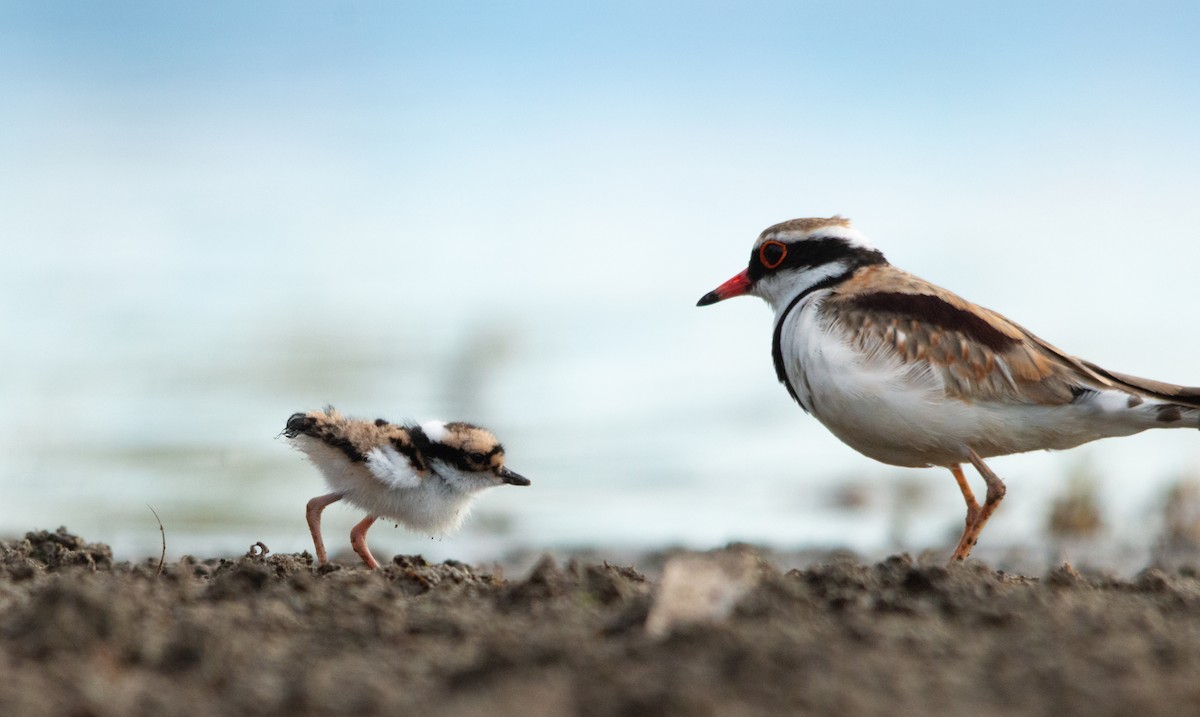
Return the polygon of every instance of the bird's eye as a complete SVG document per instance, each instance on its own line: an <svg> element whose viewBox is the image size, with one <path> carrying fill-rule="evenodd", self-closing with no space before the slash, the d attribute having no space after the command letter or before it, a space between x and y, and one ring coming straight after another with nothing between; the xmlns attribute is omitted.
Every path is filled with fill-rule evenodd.
<svg viewBox="0 0 1200 717"><path fill-rule="evenodd" d="M484 464L486 460L486 455L480 452L474 452L468 455L471 462L480 465Z"/></svg>
<svg viewBox="0 0 1200 717"><path fill-rule="evenodd" d="M777 241L767 241L762 244L759 250L759 256L761 264L768 269L773 269L778 267L783 261L787 254L787 248L785 244Z"/></svg>

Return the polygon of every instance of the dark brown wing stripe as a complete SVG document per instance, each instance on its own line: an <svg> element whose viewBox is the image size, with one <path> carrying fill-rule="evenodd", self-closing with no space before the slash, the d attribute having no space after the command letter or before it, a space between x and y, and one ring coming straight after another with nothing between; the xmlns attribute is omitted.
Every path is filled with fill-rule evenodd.
<svg viewBox="0 0 1200 717"><path fill-rule="evenodd" d="M969 311L957 307L936 296L925 294L913 294L894 292L855 295L847 299L853 307L863 310L899 314L913 318L925 324L932 325L948 331L957 331L996 352L1004 351L1021 340L1009 336L990 325L987 321Z"/></svg>

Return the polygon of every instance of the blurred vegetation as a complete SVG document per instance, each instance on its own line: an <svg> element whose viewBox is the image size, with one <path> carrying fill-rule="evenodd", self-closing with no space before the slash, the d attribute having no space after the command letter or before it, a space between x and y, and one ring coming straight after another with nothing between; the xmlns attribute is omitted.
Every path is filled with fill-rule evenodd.
<svg viewBox="0 0 1200 717"><path fill-rule="evenodd" d="M1161 504L1161 528L1154 547L1155 562L1173 562L1184 556L1194 557L1200 549L1200 477L1184 477L1171 484L1164 493Z"/></svg>
<svg viewBox="0 0 1200 717"><path fill-rule="evenodd" d="M1082 461L1069 473L1065 492L1053 501L1046 525L1046 532L1053 539L1088 539L1098 537L1105 528L1098 486L1099 478L1088 463Z"/></svg>

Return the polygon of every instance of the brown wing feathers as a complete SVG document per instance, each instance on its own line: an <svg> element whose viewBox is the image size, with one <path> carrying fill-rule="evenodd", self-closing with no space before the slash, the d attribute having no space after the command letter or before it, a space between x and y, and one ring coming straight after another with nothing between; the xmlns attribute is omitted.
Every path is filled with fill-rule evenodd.
<svg viewBox="0 0 1200 717"><path fill-rule="evenodd" d="M923 362L941 372L948 391L954 395L980 400L997 400L1054 404L1069 403L1075 396L1065 368L1028 344L1023 337L1012 337L978 317L931 295L909 295L903 299L872 294L864 294L847 299L837 310L839 320L858 341L861 349L868 352L881 346L889 346L910 363Z"/></svg>
<svg viewBox="0 0 1200 717"><path fill-rule="evenodd" d="M848 303L855 308L884 315L897 316L919 317L921 323L949 332L957 332L994 351L1004 351L1020 340L1003 332L978 315L954 306L943 298L929 294L915 294L899 292L877 292L855 295L849 298ZM909 324L918 324L915 318Z"/></svg>
<svg viewBox="0 0 1200 717"><path fill-rule="evenodd" d="M1085 389L1109 387L1120 380L1056 349L999 314L974 305L947 291L889 265L864 269L842 285L825 306L866 351L888 345L910 363L921 361L941 371L949 393L974 399L1059 405L1074 401ZM1137 388L1137 393L1146 393L1146 388Z"/></svg>

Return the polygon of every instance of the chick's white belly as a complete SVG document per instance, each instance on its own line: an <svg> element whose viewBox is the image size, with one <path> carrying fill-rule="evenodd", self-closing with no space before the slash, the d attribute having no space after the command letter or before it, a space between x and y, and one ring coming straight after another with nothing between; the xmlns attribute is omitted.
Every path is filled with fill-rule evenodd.
<svg viewBox="0 0 1200 717"><path fill-rule="evenodd" d="M425 479L419 486L411 488L394 488L385 486L359 466L354 468L366 474L363 479L344 486L336 486L329 480L331 487L344 493L344 501L372 515L396 521L415 531L434 535L452 532L459 528L469 512L473 496L455 491L448 491L440 481L430 478Z"/></svg>
<svg viewBox="0 0 1200 717"><path fill-rule="evenodd" d="M458 529L469 511L473 495L449 489L445 482L431 476L414 481L413 487L400 487L386 484L370 472L364 463L347 461L337 450L309 437L303 436L293 441L317 466L330 489L342 495L345 502L375 516L396 521L415 531L432 535L448 533Z"/></svg>

